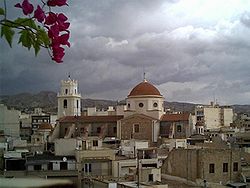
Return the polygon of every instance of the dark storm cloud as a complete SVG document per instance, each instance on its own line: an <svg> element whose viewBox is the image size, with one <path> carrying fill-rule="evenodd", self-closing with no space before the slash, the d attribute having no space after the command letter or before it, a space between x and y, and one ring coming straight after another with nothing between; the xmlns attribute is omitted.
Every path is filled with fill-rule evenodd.
<svg viewBox="0 0 250 188"><path fill-rule="evenodd" d="M69 72L72 78L79 80L79 87L83 97L90 97L112 99L123 99L135 85L142 81L144 70L148 80L159 88L168 101L208 102L215 95L224 103L249 103L250 97L249 72L250 68L249 57L250 44L249 13L245 11L240 11L232 18L219 19L213 17L212 21L204 15L196 18L190 7L180 8L185 1L150 1L129 1L121 0L95 1L91 0L87 1L76 0L69 2L69 6L64 9L69 17L71 24L71 48L66 50L66 54L63 65L52 63L47 53L43 51L36 59L32 52L28 52L20 47L9 48L5 43L0 45L1 65L1 93L10 93L46 90L59 91L60 79L66 79ZM190 8L190 12L184 12Z"/></svg>

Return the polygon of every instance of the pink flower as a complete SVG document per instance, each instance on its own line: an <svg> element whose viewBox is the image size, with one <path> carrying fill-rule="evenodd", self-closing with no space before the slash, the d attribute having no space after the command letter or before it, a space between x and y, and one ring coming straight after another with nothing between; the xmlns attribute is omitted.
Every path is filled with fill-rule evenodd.
<svg viewBox="0 0 250 188"><path fill-rule="evenodd" d="M59 26L56 24L55 24L51 26L48 31L48 35L51 39L55 38L59 36Z"/></svg>
<svg viewBox="0 0 250 188"><path fill-rule="evenodd" d="M56 61L58 63L64 62L62 60L63 56L64 58L65 53L64 52L64 48L56 46L52 46L52 50L53 54L52 60Z"/></svg>
<svg viewBox="0 0 250 188"><path fill-rule="evenodd" d="M68 42L69 38L69 33L65 34L64 34L59 37L60 44L64 45L68 45L66 46L70 47L70 43Z"/></svg>
<svg viewBox="0 0 250 188"><path fill-rule="evenodd" d="M59 13L57 17L58 18L57 21L60 22L64 22L69 19L62 13Z"/></svg>
<svg viewBox="0 0 250 188"><path fill-rule="evenodd" d="M67 2L67 0L48 0L47 3L48 6L60 6L69 5L65 2Z"/></svg>
<svg viewBox="0 0 250 188"><path fill-rule="evenodd" d="M23 0L22 5L19 3L15 5L15 7L20 8L22 8L24 14L27 15L32 13L34 9L33 5L28 2L30 1L26 0Z"/></svg>
<svg viewBox="0 0 250 188"><path fill-rule="evenodd" d="M59 25L59 30L62 31L67 31L68 27L69 29L70 23L69 22L65 22L63 23L59 23L58 27Z"/></svg>
<svg viewBox="0 0 250 188"><path fill-rule="evenodd" d="M38 4L37 8L34 13L34 17L39 21L37 22L43 22L46 16L44 12L40 6Z"/></svg>
<svg viewBox="0 0 250 188"><path fill-rule="evenodd" d="M50 14L46 17L45 22L46 25L51 25L55 23L56 23L57 19L57 15L55 13L51 12L48 13Z"/></svg>

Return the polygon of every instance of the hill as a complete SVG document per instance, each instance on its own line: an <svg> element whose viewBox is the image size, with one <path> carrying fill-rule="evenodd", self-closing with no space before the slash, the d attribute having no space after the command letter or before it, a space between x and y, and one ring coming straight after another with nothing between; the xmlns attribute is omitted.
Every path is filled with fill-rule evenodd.
<svg viewBox="0 0 250 188"><path fill-rule="evenodd" d="M36 94L26 93L22 93L14 95L4 95L0 96L0 103L4 104L10 108L14 108L23 112L31 112L37 107L43 108L45 112L54 113L58 112L57 111L57 93L50 91L42 91ZM117 101L97 99L82 99L82 108L91 107L97 106L95 107L100 108L106 108L109 106L114 106L118 104L119 103L125 103L125 100L119 102ZM196 104L192 103L176 102L169 102L165 101L164 104L165 108L170 108L171 110L178 111L182 111L193 112ZM250 105L232 105L234 112L239 113L245 113L250 114Z"/></svg>

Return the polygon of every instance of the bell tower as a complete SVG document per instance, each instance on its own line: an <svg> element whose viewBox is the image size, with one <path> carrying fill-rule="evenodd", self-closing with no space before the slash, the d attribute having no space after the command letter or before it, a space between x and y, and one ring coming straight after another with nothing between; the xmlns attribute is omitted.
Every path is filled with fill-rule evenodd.
<svg viewBox="0 0 250 188"><path fill-rule="evenodd" d="M61 83L61 89L57 96L58 102L58 118L60 118L64 116L80 116L81 114L81 95L82 94L78 93L78 84L77 80L72 80L69 75L67 80L62 80Z"/></svg>

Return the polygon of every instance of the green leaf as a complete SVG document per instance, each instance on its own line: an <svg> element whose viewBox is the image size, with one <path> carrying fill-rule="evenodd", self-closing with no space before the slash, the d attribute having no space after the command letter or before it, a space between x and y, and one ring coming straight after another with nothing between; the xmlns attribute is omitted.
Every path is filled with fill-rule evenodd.
<svg viewBox="0 0 250 188"><path fill-rule="evenodd" d="M39 40L40 44L44 44L44 46L48 48L50 44L50 40L46 31L45 30L40 28L40 29L37 30L37 34L38 42Z"/></svg>
<svg viewBox="0 0 250 188"><path fill-rule="evenodd" d="M37 30L37 26L34 20L29 18L17 18L14 22L15 24L23 26L29 27L33 29Z"/></svg>
<svg viewBox="0 0 250 188"><path fill-rule="evenodd" d="M33 44L33 47L35 52L35 56L37 56L37 55L40 50L40 44L38 40L35 40Z"/></svg>
<svg viewBox="0 0 250 188"><path fill-rule="evenodd" d="M32 44L32 33L28 30L23 30L19 32L20 34L19 42L17 43L21 43L23 46L28 48L29 49L31 48Z"/></svg>
<svg viewBox="0 0 250 188"><path fill-rule="evenodd" d="M5 25L2 25L1 30L1 38L4 36L10 46L11 48L12 46L12 40L15 33L13 29Z"/></svg>
<svg viewBox="0 0 250 188"><path fill-rule="evenodd" d="M5 12L3 8L0 8L0 15L5 15Z"/></svg>

